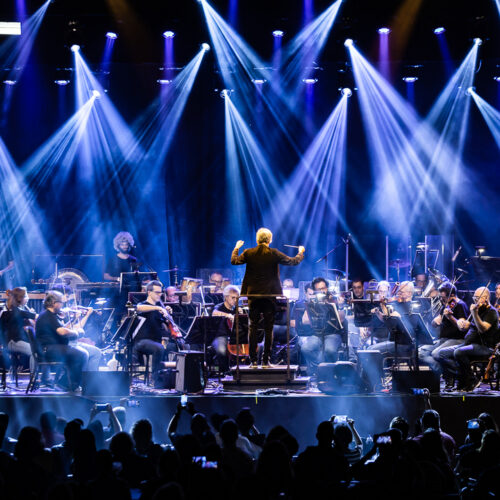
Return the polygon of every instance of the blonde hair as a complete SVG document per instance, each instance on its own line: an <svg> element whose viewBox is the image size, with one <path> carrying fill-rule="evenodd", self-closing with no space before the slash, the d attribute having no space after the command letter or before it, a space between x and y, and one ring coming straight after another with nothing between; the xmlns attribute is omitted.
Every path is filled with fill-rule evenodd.
<svg viewBox="0 0 500 500"><path fill-rule="evenodd" d="M271 243L272 239L272 233L269 229L262 227L257 231L256 235L256 239L258 244L267 243L267 244Z"/></svg>

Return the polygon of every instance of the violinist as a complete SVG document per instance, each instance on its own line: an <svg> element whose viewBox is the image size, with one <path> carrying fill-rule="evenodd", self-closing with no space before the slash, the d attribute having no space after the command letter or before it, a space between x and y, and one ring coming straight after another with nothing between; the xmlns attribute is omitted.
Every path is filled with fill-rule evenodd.
<svg viewBox="0 0 500 500"><path fill-rule="evenodd" d="M490 290L486 287L480 287L474 291L473 302L470 308L471 313L468 319L459 319L457 323L459 328L467 332L462 344L440 350L439 359L443 369L443 375L456 376L458 380L456 390L469 391L475 390L479 382L474 375L470 365L472 360L488 360L499 340L498 317L498 312L490 303Z"/></svg>
<svg viewBox="0 0 500 500"><path fill-rule="evenodd" d="M419 348L419 358L420 362L429 366L437 373L441 373L441 366L439 362L439 353L442 349L462 344L465 332L466 331L458 327L458 323L460 319L465 319L468 315L468 309L466 304L457 297L457 289L451 282L445 282L439 286L438 291L440 297L441 307L438 314L432 319L432 325L438 329L439 333L438 339L432 344L424 345ZM453 383L453 379L445 378L446 387Z"/></svg>
<svg viewBox="0 0 500 500"><path fill-rule="evenodd" d="M499 312L500 314L500 283L497 283L495 289L495 302L494 306L498 313Z"/></svg>
<svg viewBox="0 0 500 500"><path fill-rule="evenodd" d="M25 329L30 327L34 332L34 321L37 315L34 310L27 306L29 298L26 287L16 287L11 290L7 290L7 309L3 312L0 322L7 346L9 351L23 354L27 356L31 356L31 349Z"/></svg>
<svg viewBox="0 0 500 500"><path fill-rule="evenodd" d="M156 380L162 361L168 356L168 352L179 351L176 339L179 331L177 327L173 322L169 308L162 303L161 298L163 285L160 281L154 280L149 282L146 286L147 297L145 301L137 304L137 310L138 314L146 319L139 331L134 339L134 353L141 355L153 355L153 361L152 366L153 374L153 379ZM166 347L162 344L163 337L168 339Z"/></svg>
<svg viewBox="0 0 500 500"><path fill-rule="evenodd" d="M102 357L102 353L100 349L94 345L94 342L85 337L85 326L90 317L93 313L93 307L85 308L78 306L73 290L69 287L65 285L55 285L52 290L60 292L63 296L64 305L61 309L59 313L64 322L66 327L76 330L79 335L75 338L70 340L69 345L87 353L87 358L82 371L98 371Z"/></svg>
<svg viewBox="0 0 500 500"><path fill-rule="evenodd" d="M45 353L45 357L47 361L61 361L66 364L69 372L69 380L63 382L59 381L59 385L72 391L79 391L81 384L82 374L83 368L88 359L88 354L84 351L69 345L69 340L78 336L76 329L72 329L65 326L61 317L60 313L64 303L62 293L55 291L49 291L46 295L43 305L45 309L37 318L35 327L37 340Z"/></svg>

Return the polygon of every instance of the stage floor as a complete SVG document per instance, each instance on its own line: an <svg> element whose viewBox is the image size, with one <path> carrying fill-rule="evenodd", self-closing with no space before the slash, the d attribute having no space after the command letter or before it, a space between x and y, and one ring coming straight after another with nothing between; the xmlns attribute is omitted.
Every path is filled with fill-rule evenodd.
<svg viewBox="0 0 500 500"><path fill-rule="evenodd" d="M313 387L304 391L276 389L225 391L216 379L211 379L203 394L189 395L189 399L195 406L196 411L209 415L219 413L234 417L241 408L250 407L255 416L256 424L261 432L268 432L274 425L283 425L298 439L301 449L314 442L317 424L333 415L347 415L355 420L356 428L363 437L385 430L394 416L400 415L406 418L412 427L425 408L424 396L410 394L385 392L364 394L332 395L322 393ZM39 389L27 395L25 393L27 378L21 375L18 389L8 377L7 391L0 391L0 411L10 414L9 436L15 436L23 425L37 425L40 412L51 410L66 419L81 418L87 423L92 406L96 403L110 402L115 406L126 403L123 397L93 397ZM430 394L431 407L440 412L443 430L452 434L460 444L466 436L466 421L482 412L489 412L498 420L500 416L500 391L490 391L489 386L483 384L471 393L452 393ZM156 440L160 442L168 442L166 427L180 400L180 394L172 390L157 390L139 383L133 383L130 397L136 401L138 406L127 407L127 430L138 418L148 418L152 421ZM181 421L180 432L188 431L189 419L186 414Z"/></svg>

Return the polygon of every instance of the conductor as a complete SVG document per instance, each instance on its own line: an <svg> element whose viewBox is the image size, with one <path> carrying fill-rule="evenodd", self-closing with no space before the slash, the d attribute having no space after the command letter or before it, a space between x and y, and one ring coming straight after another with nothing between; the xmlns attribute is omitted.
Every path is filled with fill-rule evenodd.
<svg viewBox="0 0 500 500"><path fill-rule="evenodd" d="M256 232L257 247L246 249L241 255L237 255L244 242L240 240L236 243L231 256L231 264L236 265L247 264L241 291L241 295L252 295L257 294L278 296L282 294L282 290L279 271L279 264L292 266L297 265L303 260L305 248L300 246L296 257L289 257L276 249L268 247L272 241L272 232L266 228L261 228ZM273 337L273 330L275 311L275 299L271 297L253 298L249 297L249 355L252 368L257 368L257 332L259 319L262 313L265 335L264 350L262 362L262 367L268 369Z"/></svg>

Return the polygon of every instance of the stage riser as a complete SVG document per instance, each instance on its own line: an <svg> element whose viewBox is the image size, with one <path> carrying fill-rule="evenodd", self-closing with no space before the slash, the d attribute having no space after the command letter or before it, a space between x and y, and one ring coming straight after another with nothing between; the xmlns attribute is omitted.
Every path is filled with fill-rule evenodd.
<svg viewBox="0 0 500 500"><path fill-rule="evenodd" d="M307 445L315 442L315 433L318 422L329 418L332 414L341 415L347 414L355 420L356 427L362 436L385 430L393 416L402 415L413 425L424 409L421 396L400 395L332 396L326 395L310 396L293 395L285 396L225 395L221 396L190 396L188 400L193 402L197 411L203 412L208 416L216 412L234 417L241 408L250 407L254 413L257 427L263 432L267 432L275 425L283 425L296 436L302 449ZM51 410L67 419L81 417L88 423L89 412L95 401L111 403L118 406L119 398L103 398L95 399L65 396L18 396L0 396L0 410L9 413L11 417L8 434L15 437L22 425L37 425L40 412ZM465 421L484 411L490 412L495 418L500 419L498 397L490 396L432 396L431 405L441 413L442 428L449 432L461 443L466 435ZM137 419L146 417L152 421L156 440L167 443L166 429L179 401L179 396L139 396L140 407L128 409L127 428ZM189 423L187 415L182 416L179 432L187 432Z"/></svg>

